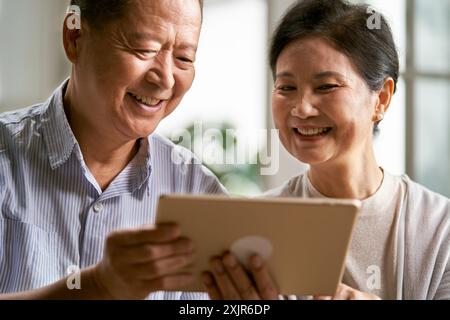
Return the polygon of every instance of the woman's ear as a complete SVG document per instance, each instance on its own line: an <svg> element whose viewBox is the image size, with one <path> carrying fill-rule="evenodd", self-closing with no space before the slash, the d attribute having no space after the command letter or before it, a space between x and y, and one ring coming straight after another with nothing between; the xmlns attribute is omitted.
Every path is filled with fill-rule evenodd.
<svg viewBox="0 0 450 320"><path fill-rule="evenodd" d="M395 83L393 79L389 77L385 81L380 91L378 91L377 103L374 114L373 119L374 122L379 122L384 119L384 115L387 111L389 107L394 93Z"/></svg>
<svg viewBox="0 0 450 320"><path fill-rule="evenodd" d="M74 64L75 64L78 58L79 52L79 48L78 41L81 36L82 28L81 22L78 20L79 16L75 13L69 13L66 17L64 21L63 32L63 43L66 55L69 60Z"/></svg>

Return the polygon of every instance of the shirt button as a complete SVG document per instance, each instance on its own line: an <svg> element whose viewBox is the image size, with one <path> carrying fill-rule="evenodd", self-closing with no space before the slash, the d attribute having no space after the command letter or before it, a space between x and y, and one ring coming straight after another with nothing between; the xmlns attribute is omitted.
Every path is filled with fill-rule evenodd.
<svg viewBox="0 0 450 320"><path fill-rule="evenodd" d="M93 206L93 208L94 212L98 213L102 211L104 209L104 205L100 202L99 202L97 203Z"/></svg>

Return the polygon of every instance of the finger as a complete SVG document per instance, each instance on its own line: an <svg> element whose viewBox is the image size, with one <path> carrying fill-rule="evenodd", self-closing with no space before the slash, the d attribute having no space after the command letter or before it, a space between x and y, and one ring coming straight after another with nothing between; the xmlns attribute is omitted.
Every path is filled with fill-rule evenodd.
<svg viewBox="0 0 450 320"><path fill-rule="evenodd" d="M278 300L278 290L267 268L262 259L258 256L252 256L250 260L251 270L252 274L258 290L261 299L266 300Z"/></svg>
<svg viewBox="0 0 450 320"><path fill-rule="evenodd" d="M162 277L147 281L142 284L146 287L149 292L177 290L186 286L192 283L196 279L193 275L189 273L179 273L177 274L167 275Z"/></svg>
<svg viewBox="0 0 450 320"><path fill-rule="evenodd" d="M189 254L185 255L181 255L165 258L155 261L148 263L133 266L130 270L137 278L145 280L149 280L156 279L160 277L168 275L173 274L180 271L180 270L189 266L193 263L194 259L193 254Z"/></svg>
<svg viewBox="0 0 450 320"><path fill-rule="evenodd" d="M246 271L242 267L233 254L229 253L223 257L223 263L234 285L242 299L247 300L259 300L260 298L256 289L254 285L250 279Z"/></svg>
<svg viewBox="0 0 450 320"><path fill-rule="evenodd" d="M194 244L190 239L186 238L180 238L169 244L149 244L134 246L129 246L117 251L113 254L117 255L117 260L121 259L124 263L131 264L137 264L144 263L168 257L173 256L191 253L194 251Z"/></svg>
<svg viewBox="0 0 450 320"><path fill-rule="evenodd" d="M241 298L234 285L232 281L229 277L220 259L219 258L215 258L211 260L210 264L212 268L212 272L214 276L215 281L220 291L223 298L227 300L240 300Z"/></svg>
<svg viewBox="0 0 450 320"><path fill-rule="evenodd" d="M363 293L357 290L353 290L348 293L347 301L348 300L366 300L366 299Z"/></svg>
<svg viewBox="0 0 450 320"><path fill-rule="evenodd" d="M349 296L349 287L343 284L340 284L335 294L332 299L333 300L348 300Z"/></svg>
<svg viewBox="0 0 450 320"><path fill-rule="evenodd" d="M157 226L150 226L144 227L137 229L131 229L115 231L109 236L108 241L112 244L123 246L130 246L142 244L157 243L164 243L172 241L180 237L181 235L181 229L175 224L161 224Z"/></svg>
<svg viewBox="0 0 450 320"><path fill-rule="evenodd" d="M313 299L316 300L332 300L333 297L331 296L314 296Z"/></svg>
<svg viewBox="0 0 450 320"><path fill-rule="evenodd" d="M209 272L204 272L202 275L202 281L204 285L206 290L208 293L211 300L223 300L223 298L217 285L214 279L214 276Z"/></svg>

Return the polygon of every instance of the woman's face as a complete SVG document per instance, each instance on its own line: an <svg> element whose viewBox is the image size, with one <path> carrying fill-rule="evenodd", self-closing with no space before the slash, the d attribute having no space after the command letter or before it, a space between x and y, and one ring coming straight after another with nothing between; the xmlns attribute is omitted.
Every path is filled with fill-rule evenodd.
<svg viewBox="0 0 450 320"><path fill-rule="evenodd" d="M360 156L364 153L372 150L372 137L376 104L378 95L370 90L347 56L334 48L329 42L323 39L311 37L300 39L291 43L282 51L277 62L275 86L272 99L272 108L275 124L279 131L281 142L288 151L300 161L313 165L328 163L342 163Z"/></svg>
<svg viewBox="0 0 450 320"><path fill-rule="evenodd" d="M161 120L172 113L192 84L195 75L194 64L201 26L201 12L198 0L161 0L155 1L135 0L130 2L124 17L108 24L100 31L84 26L77 41L77 57L74 63L74 87L82 101L79 105L84 106L84 110L78 110L86 120L103 132L125 140L145 137L153 132Z"/></svg>

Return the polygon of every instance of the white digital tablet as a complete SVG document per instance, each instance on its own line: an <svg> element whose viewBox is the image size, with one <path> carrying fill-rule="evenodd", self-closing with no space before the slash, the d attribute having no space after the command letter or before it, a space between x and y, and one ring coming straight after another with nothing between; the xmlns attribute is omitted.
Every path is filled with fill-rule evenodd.
<svg viewBox="0 0 450 320"><path fill-rule="evenodd" d="M172 195L160 197L157 212L157 223L168 222L178 222L184 235L192 239L196 247L196 262L190 269L198 276L196 282L189 286L176 288L183 291L204 291L200 276L202 272L209 269L209 259L230 249L245 266L250 256L257 253L265 260L282 294L287 295L334 295L343 275L346 254L351 240L352 232L360 205L360 201L346 200L275 198L241 199L213 196L196 196Z"/></svg>

